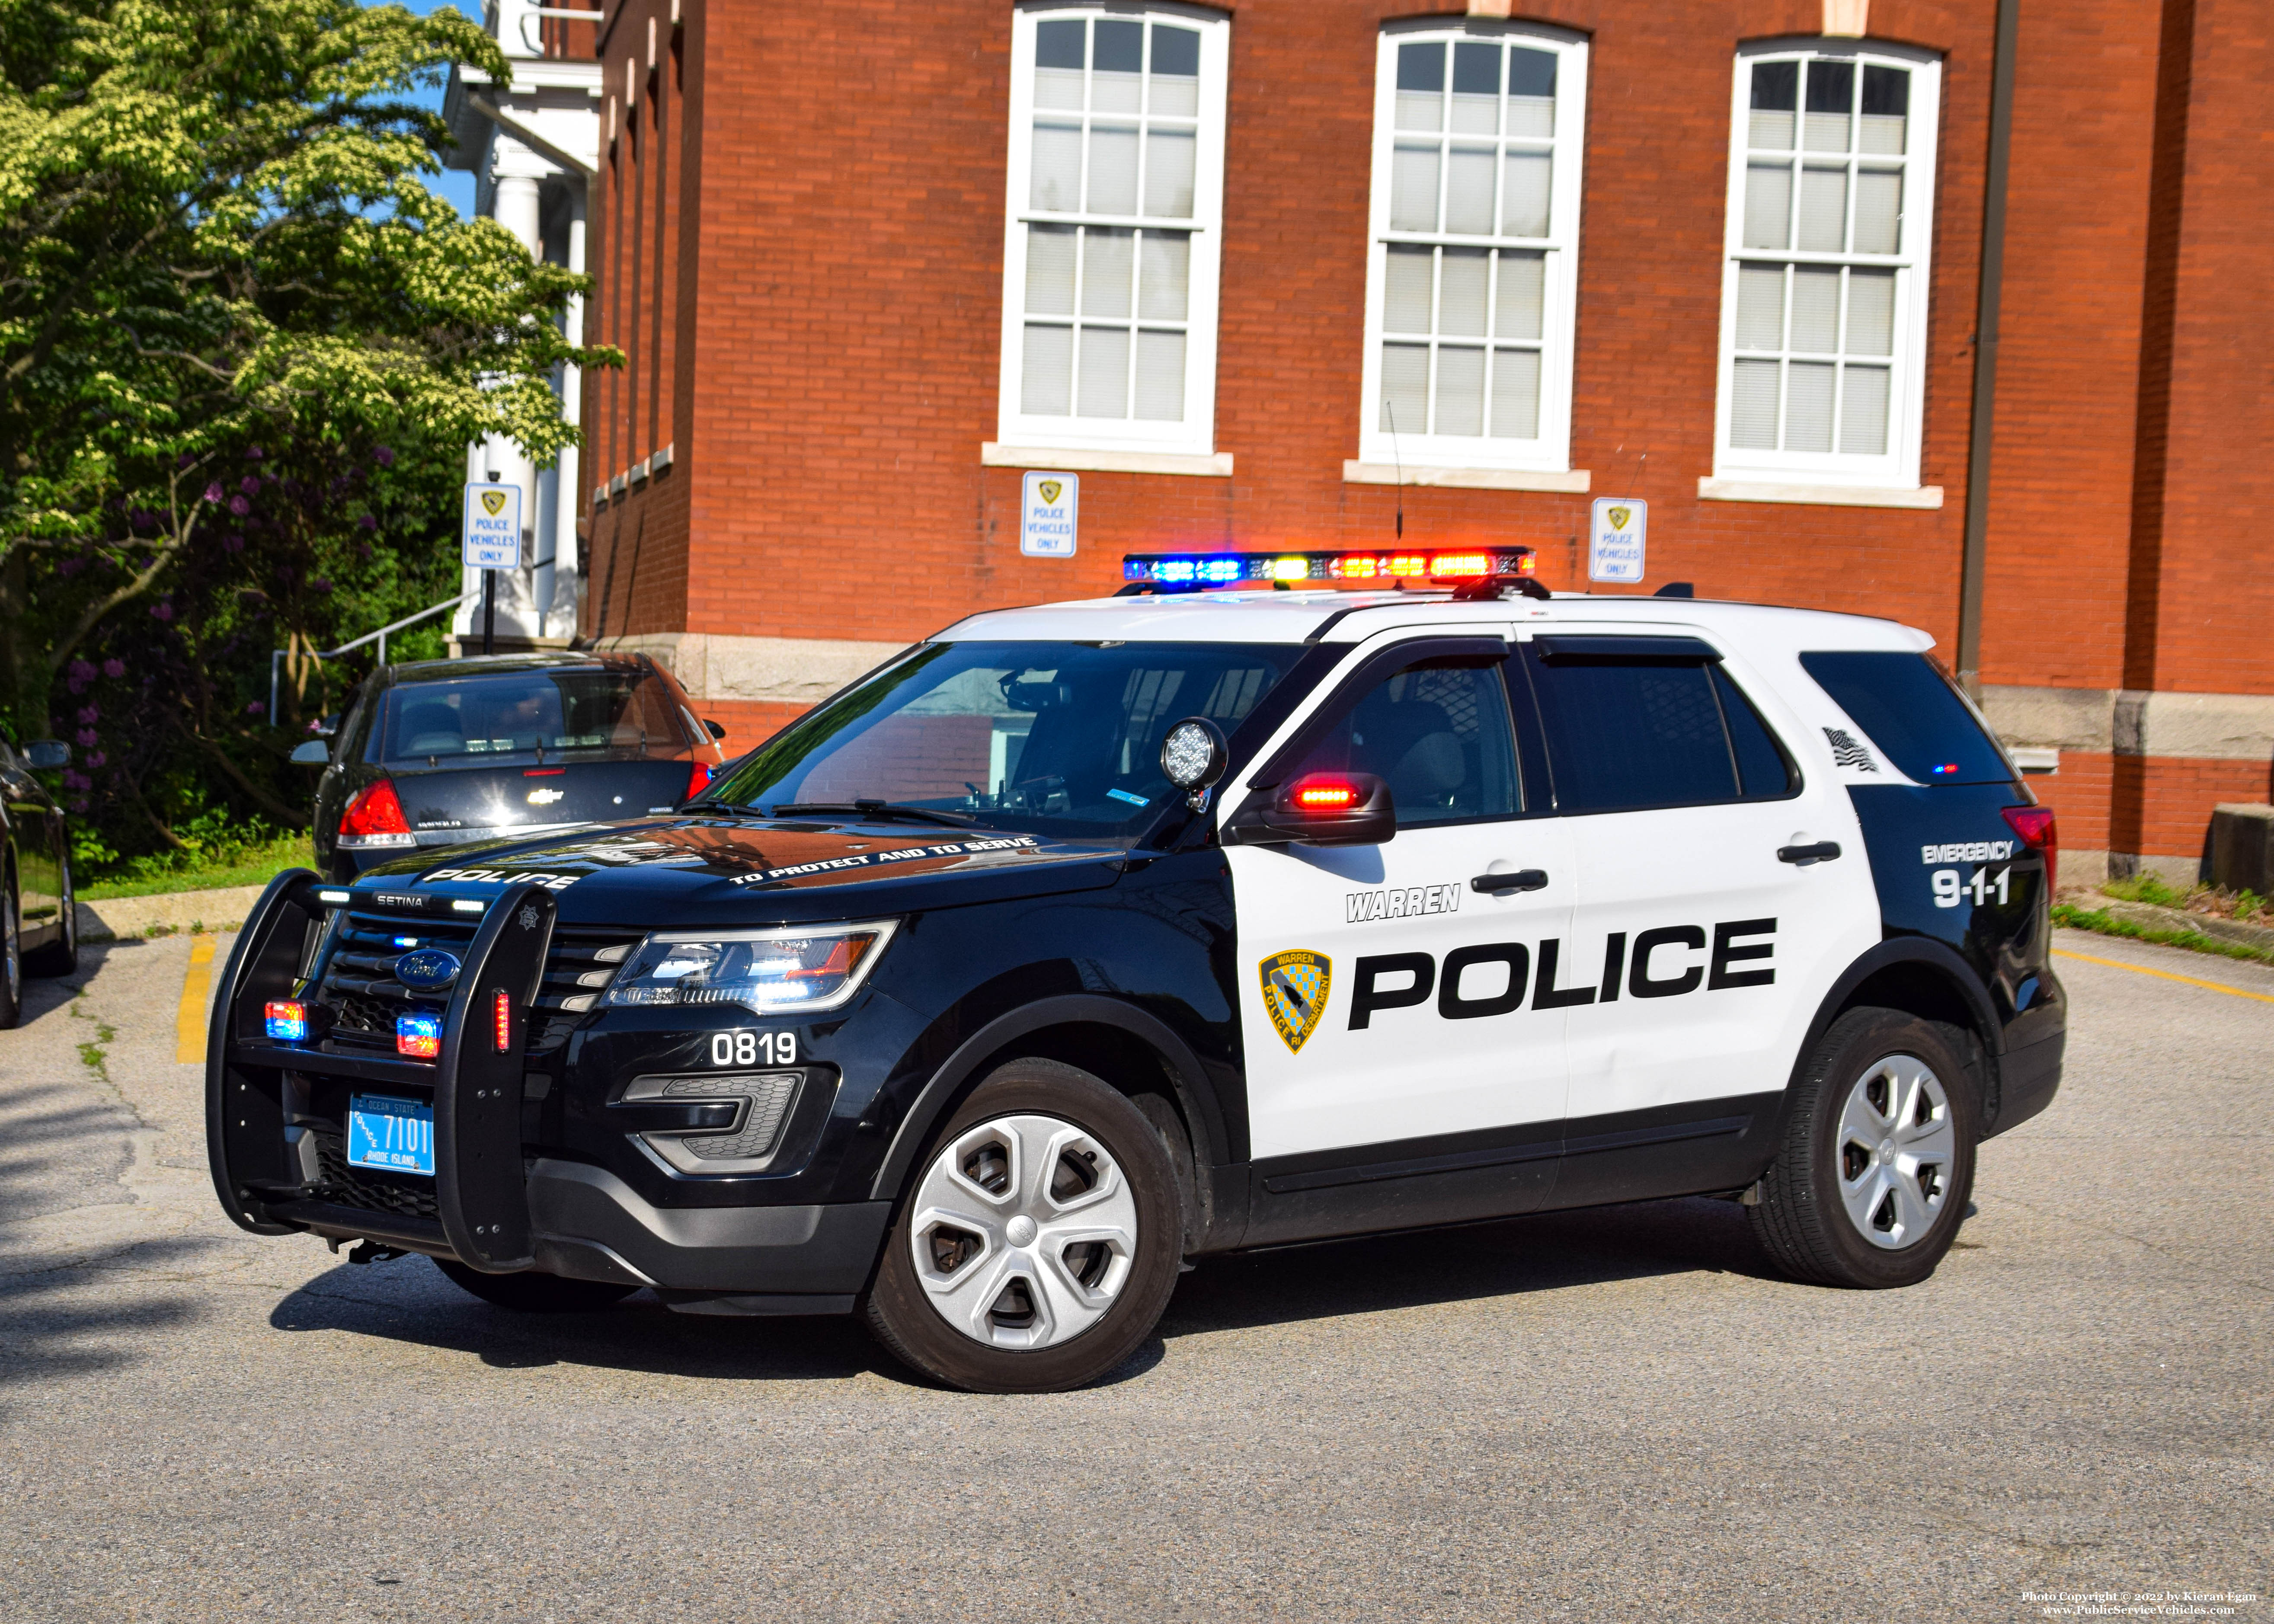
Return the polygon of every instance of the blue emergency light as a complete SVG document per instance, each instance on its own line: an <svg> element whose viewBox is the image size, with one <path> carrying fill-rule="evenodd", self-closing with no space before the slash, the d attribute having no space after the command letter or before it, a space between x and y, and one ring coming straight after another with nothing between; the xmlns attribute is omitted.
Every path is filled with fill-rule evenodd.
<svg viewBox="0 0 2274 1624"><path fill-rule="evenodd" d="M443 1028L443 1016L438 1012L416 1011L397 1016L396 1023L396 1046L399 1053L413 1058L432 1059L439 1056Z"/></svg>

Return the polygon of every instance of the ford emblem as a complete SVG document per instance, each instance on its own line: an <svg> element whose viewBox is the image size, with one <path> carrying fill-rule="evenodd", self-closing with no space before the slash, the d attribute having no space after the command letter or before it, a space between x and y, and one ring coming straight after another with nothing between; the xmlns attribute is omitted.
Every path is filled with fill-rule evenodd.
<svg viewBox="0 0 2274 1624"><path fill-rule="evenodd" d="M404 954L394 962L394 974L396 981L408 989L422 991L438 990L452 984L461 973L462 962L456 955L437 948L423 948Z"/></svg>

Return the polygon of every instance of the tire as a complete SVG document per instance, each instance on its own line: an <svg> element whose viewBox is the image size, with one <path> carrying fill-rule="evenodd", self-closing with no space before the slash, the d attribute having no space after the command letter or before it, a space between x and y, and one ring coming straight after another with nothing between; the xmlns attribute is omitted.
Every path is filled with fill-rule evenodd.
<svg viewBox="0 0 2274 1624"><path fill-rule="evenodd" d="M993 1071L937 1132L917 1164L863 1309L873 1335L903 1364L941 1382L983 1393L1037 1393L1080 1387L1114 1370L1153 1331L1174 1287L1181 1262L1184 1209L1176 1174L1159 1133L1131 1101L1091 1074L1057 1062L1020 1058Z"/></svg>
<svg viewBox="0 0 2274 1624"><path fill-rule="evenodd" d="M452 1259L434 1259L435 1265L446 1277L473 1296L499 1307L523 1312L588 1312L606 1309L639 1289L636 1286L573 1279L540 1273L486 1274Z"/></svg>
<svg viewBox="0 0 2274 1624"><path fill-rule="evenodd" d="M1894 1010L1867 1008L1849 1011L1835 1020L1811 1051L1796 1083L1782 1145L1758 1187L1758 1203L1748 1209L1756 1237L1780 1267L1797 1280L1848 1288L1886 1289L1912 1285L1931 1275L1958 1233L1970 1194L1980 1118L1974 1079L1966 1055L1948 1028Z"/></svg>
<svg viewBox="0 0 2274 1624"><path fill-rule="evenodd" d="M62 931L58 939L24 955L23 968L26 974L45 978L65 976L75 973L79 966L79 944L76 926L74 890L67 855L62 868L60 923Z"/></svg>
<svg viewBox="0 0 2274 1624"><path fill-rule="evenodd" d="M0 885L0 1030L17 1028L21 1017L23 966L20 936L20 911L12 873Z"/></svg>

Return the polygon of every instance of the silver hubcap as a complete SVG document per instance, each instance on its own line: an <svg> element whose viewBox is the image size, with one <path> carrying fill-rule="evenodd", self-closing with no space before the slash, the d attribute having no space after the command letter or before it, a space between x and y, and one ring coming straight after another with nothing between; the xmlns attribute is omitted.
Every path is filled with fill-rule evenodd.
<svg viewBox="0 0 2274 1624"><path fill-rule="evenodd" d="M911 1238L915 1270L933 1308L960 1333L993 1347L1035 1350L1058 1345L1081 1335L1109 1312L1129 1277L1139 1230L1135 1199L1118 1165L1099 1141L1072 1124L1043 1115L1017 1115L983 1124L961 1133L933 1160L916 1192Z"/></svg>
<svg viewBox="0 0 2274 1624"><path fill-rule="evenodd" d="M1856 1230L1876 1247L1897 1251L1922 1239L1940 1214L1949 1192L1956 1139L1946 1092L1931 1070L1917 1057L1897 1054L1875 1063L1853 1084L1841 1114L1835 1151L1841 1204Z"/></svg>

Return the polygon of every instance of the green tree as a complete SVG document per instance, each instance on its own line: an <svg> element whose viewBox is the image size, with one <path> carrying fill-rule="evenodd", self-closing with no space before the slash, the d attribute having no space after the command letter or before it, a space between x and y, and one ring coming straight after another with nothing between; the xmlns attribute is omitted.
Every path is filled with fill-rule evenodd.
<svg viewBox="0 0 2274 1624"><path fill-rule="evenodd" d="M553 393L556 367L617 360L568 342L561 313L584 279L531 258L493 222L464 222L425 184L448 135L440 118L407 99L460 63L505 74L495 43L456 11L425 17L349 0L0 0L0 708L26 733L66 724L101 744L122 706L134 717L132 751L96 750L72 786L170 839L169 815L207 778L245 802L281 815L297 793L273 763L293 741L245 710L265 685L268 649L358 632L447 590L449 559L436 556L468 441L501 433L545 462L574 438Z"/></svg>

